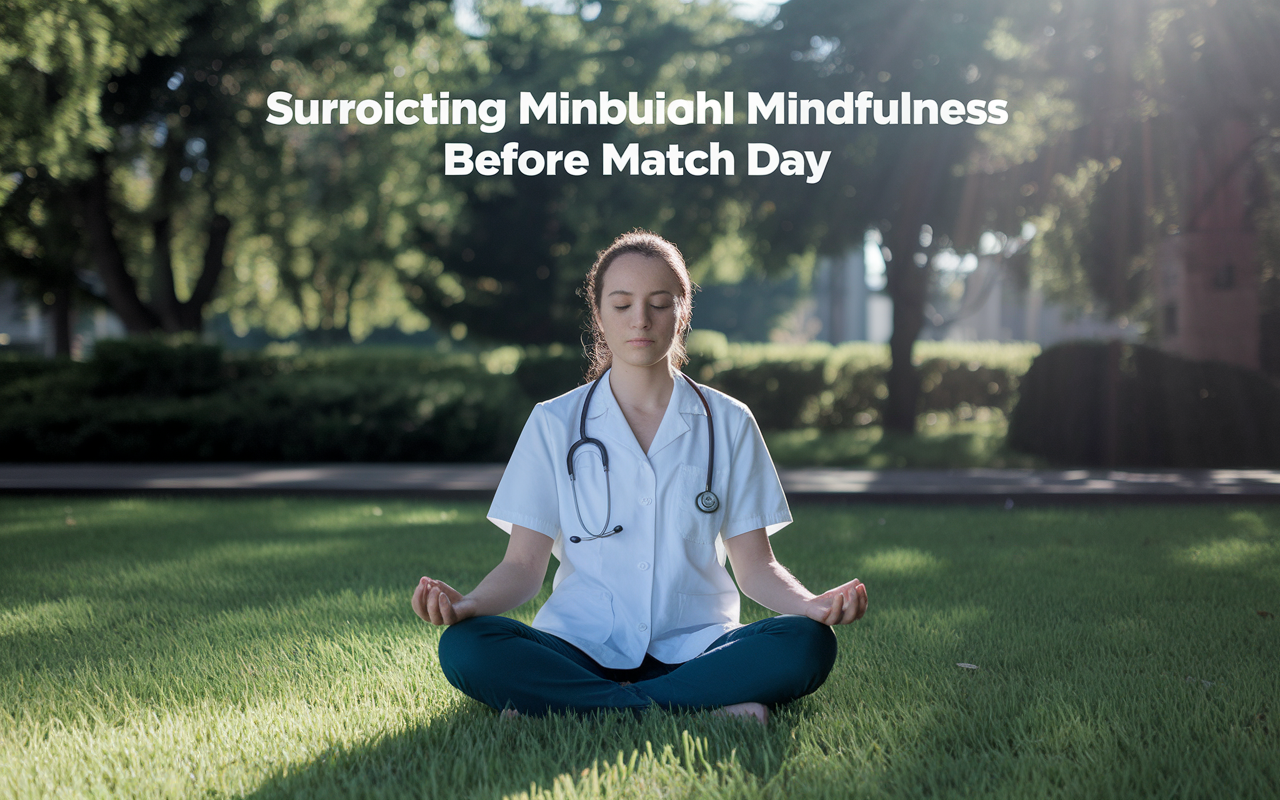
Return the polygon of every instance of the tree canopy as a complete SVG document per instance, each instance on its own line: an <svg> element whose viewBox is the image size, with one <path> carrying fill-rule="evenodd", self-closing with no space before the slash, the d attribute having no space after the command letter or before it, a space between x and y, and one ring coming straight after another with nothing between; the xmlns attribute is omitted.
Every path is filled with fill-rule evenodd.
<svg viewBox="0 0 1280 800"><path fill-rule="evenodd" d="M518 0L477 0L464 31L450 2L399 0L174 3L158 0L38 4L14 0L0 27L0 266L65 311L73 300L110 303L132 332L198 330L209 314L226 314L238 332L259 329L279 338L304 332L317 341L359 341L378 328L436 329L485 341L568 342L580 337L580 278L597 251L630 227L652 227L686 248L698 281L734 283L749 275L782 273L861 243L868 227L882 233L895 314L889 424L912 428L918 379L910 365L940 251L972 252L984 231L1038 230L1028 249L1033 277L1058 297L1138 314L1149 294L1153 242L1197 213L1186 175L1187 154L1230 119L1252 131L1251 158L1273 182L1280 10L1265 0L1055 0L1044 4L1007 0L790 0L768 25L743 22L724 3L653 0L528 5ZM281 91L302 102L450 94L474 100L565 93L567 97L719 94L727 90L829 100L870 91L880 103L870 124L513 125L495 134L470 125L267 124L267 97ZM617 148L707 150L712 142L744 159L746 143L766 138L780 149L833 153L822 181L737 175L615 176L444 174L444 144L598 154L605 141ZM903 124L920 100L991 101L1007 101L1006 124ZM1260 189L1257 221L1265 242L1280 238L1271 193Z"/></svg>

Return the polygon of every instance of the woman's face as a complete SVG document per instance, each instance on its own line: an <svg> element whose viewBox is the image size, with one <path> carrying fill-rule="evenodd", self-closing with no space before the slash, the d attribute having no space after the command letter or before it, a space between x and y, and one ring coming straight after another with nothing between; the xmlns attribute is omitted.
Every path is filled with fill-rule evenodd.
<svg viewBox="0 0 1280 800"><path fill-rule="evenodd" d="M604 273L600 304L596 313L616 366L619 362L643 368L666 363L680 322L676 299L681 290L680 284L672 270L663 260L626 252L613 260Z"/></svg>

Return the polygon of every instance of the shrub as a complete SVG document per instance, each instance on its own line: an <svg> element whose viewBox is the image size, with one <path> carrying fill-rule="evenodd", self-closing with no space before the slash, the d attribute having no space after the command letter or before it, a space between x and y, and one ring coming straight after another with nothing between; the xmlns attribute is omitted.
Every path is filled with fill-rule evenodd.
<svg viewBox="0 0 1280 800"><path fill-rule="evenodd" d="M587 361L581 350L552 345L546 348L527 348L520 359L513 373L520 388L529 398L538 401L553 398L572 390L584 382L587 368Z"/></svg>
<svg viewBox="0 0 1280 800"><path fill-rule="evenodd" d="M762 361L718 369L706 383L745 403L752 411L761 427L768 429L785 429L799 427L805 424L803 414L825 390L824 365L821 360L797 360L791 361Z"/></svg>
<svg viewBox="0 0 1280 800"><path fill-rule="evenodd" d="M946 411L958 408L963 404L980 407L985 406L998 408L1007 414L1015 402L1018 376L1005 369L996 368L976 361L965 362L940 358L931 358L920 365L921 383L921 411Z"/></svg>
<svg viewBox="0 0 1280 800"><path fill-rule="evenodd" d="M1040 354L1022 380L1021 397L1010 420L1009 445L1061 464L1163 467L1223 467L1280 466L1280 385L1261 373L1222 363L1190 361L1146 346L1084 342L1059 345Z"/></svg>
<svg viewBox="0 0 1280 800"><path fill-rule="evenodd" d="M77 364L65 358L53 359L26 357L13 353L0 354L0 391L18 381L35 379L76 368Z"/></svg>
<svg viewBox="0 0 1280 800"><path fill-rule="evenodd" d="M879 407L887 396L885 377L889 367L888 346L859 342L834 346L818 342L798 345L764 344L721 344L705 339L690 342L690 375L745 402L753 411L762 430L785 430L816 425L828 429L841 429L872 424L880 419ZM1039 348L1033 344L920 342L916 347L922 384L918 411L948 411L963 407L995 407L1007 413L1016 401L1018 380ZM709 343L707 350L694 346Z"/></svg>
<svg viewBox="0 0 1280 800"><path fill-rule="evenodd" d="M95 394L102 396L140 395L184 397L214 391L224 384L222 349L220 345L200 342L167 343L160 338L118 339L97 342L89 365Z"/></svg>
<svg viewBox="0 0 1280 800"><path fill-rule="evenodd" d="M508 377L443 374L421 382L391 379L352 381L335 375L304 375L246 382L225 391L183 398L85 397L74 403L15 404L0 415L0 450L8 461L108 460L113 461L498 461L508 457L532 405Z"/></svg>
<svg viewBox="0 0 1280 800"><path fill-rule="evenodd" d="M503 461L509 454L534 402L563 394L582 383L586 364L578 348L506 346L483 352L445 352L415 348L369 347L293 352L278 348L256 353L221 353L216 346L143 340L100 343L90 363L33 361L12 368L13 379L0 386L0 458L10 461L114 460L125 461L243 460L248 461ZM727 343L722 337L704 336L690 344L689 375L747 402L766 431L815 426L827 429L850 428L875 423L884 393L887 347L869 344L744 345ZM947 410L961 405L1009 407L1017 378L1009 368L975 363L955 348L933 352L935 356L920 367L927 383L921 410ZM1017 364L1000 346L983 345L994 360Z"/></svg>

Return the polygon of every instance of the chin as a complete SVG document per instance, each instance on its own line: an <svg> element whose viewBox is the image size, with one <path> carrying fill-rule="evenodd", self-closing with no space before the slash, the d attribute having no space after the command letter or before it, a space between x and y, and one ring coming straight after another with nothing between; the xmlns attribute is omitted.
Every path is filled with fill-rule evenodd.
<svg viewBox="0 0 1280 800"><path fill-rule="evenodd" d="M669 358L667 354L654 357L649 354L639 353L630 353L630 357L622 358L617 358L615 353L615 361L619 361L626 364L631 367L642 369L651 369L669 365Z"/></svg>

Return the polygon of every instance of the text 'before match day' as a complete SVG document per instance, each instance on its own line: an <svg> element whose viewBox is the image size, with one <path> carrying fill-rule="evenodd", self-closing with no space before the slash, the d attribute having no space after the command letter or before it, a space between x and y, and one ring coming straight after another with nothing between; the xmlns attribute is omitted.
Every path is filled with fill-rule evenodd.
<svg viewBox="0 0 1280 800"><path fill-rule="evenodd" d="M467 176L473 172L486 176L522 174L528 176L565 174L573 176L584 176L592 168L589 156L582 150L560 151L521 150L518 142L506 142L500 150L476 150L466 142L445 144L445 175ZM677 144L671 144L664 150L641 150L635 142L620 150L611 143L603 143L599 165L601 175L664 176L736 175L737 160L733 152L721 148L718 142L710 142L707 150L684 150ZM758 176L779 173L783 175L802 177L810 184L820 181L830 158L830 151L780 150L767 143L748 143L747 148L747 175Z"/></svg>

